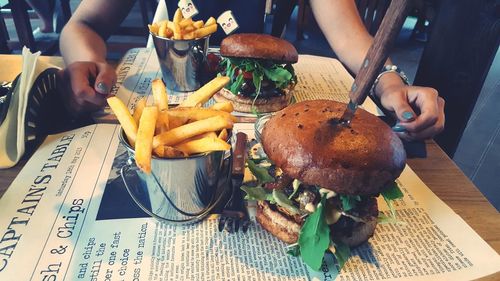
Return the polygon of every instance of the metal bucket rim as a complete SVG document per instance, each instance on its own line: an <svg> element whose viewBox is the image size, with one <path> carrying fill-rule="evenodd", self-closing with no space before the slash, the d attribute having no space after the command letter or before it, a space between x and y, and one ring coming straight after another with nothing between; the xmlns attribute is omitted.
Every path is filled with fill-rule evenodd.
<svg viewBox="0 0 500 281"><path fill-rule="evenodd" d="M159 36L150 31L149 30L149 34L154 37L168 41L177 42L192 42L200 40L204 40L210 37L212 35L210 34L200 38L190 39L173 39L165 37Z"/></svg>

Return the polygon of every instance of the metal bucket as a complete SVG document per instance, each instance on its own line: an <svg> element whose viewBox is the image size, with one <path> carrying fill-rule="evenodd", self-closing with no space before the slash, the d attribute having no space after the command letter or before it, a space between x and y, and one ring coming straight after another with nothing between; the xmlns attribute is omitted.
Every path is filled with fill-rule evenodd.
<svg viewBox="0 0 500 281"><path fill-rule="evenodd" d="M161 69L163 80L169 90L180 92L187 92L194 91L200 88L202 79L202 75L206 62L206 57L209 44L209 36L197 39L189 40L175 40L157 36L151 33Z"/></svg>
<svg viewBox="0 0 500 281"><path fill-rule="evenodd" d="M226 196L229 190L229 185L219 183L220 177L224 178L222 166L227 154L223 151L217 151L199 154L184 158L158 158L153 156L151 162L152 174L144 174L135 164L135 152L127 142L122 129L119 136L120 141L126 148L129 156L128 163L121 168L121 176L127 190L139 207L149 215L167 223L178 224L192 223L200 220L210 213Z"/></svg>

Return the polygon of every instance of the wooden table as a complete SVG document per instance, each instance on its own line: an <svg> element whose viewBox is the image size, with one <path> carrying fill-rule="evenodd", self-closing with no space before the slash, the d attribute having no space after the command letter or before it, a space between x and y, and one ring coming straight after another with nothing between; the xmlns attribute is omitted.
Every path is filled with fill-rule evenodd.
<svg viewBox="0 0 500 281"><path fill-rule="evenodd" d="M430 189L459 215L493 248L500 253L500 214L486 199L474 185L439 147L434 141L427 141L427 148L428 156L424 159L408 159L408 164ZM21 66L20 56L14 55L0 55L0 64L10 66L5 68L0 68L0 81L8 81L13 79L20 72ZM24 158L19 164L12 168L4 170L0 170L0 197L4 193L26 162ZM60 66L63 64L61 58L55 57L41 57L45 61ZM499 273L480 280L500 280L500 273Z"/></svg>

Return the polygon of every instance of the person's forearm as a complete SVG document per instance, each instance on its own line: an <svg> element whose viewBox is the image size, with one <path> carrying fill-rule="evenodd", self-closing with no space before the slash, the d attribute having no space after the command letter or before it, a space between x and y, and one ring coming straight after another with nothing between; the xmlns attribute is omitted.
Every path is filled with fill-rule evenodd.
<svg viewBox="0 0 500 281"><path fill-rule="evenodd" d="M354 0L311 0L311 5L315 18L332 48L341 61L353 72L357 74L368 51L373 41L373 39L366 30L357 10ZM398 75L393 73L388 73L381 78L376 88L376 92L378 95L389 87L396 85L401 85L402 81ZM390 58L385 64L391 64Z"/></svg>
<svg viewBox="0 0 500 281"><path fill-rule="evenodd" d="M60 41L60 49L66 65L79 61L83 61L106 62L106 45L103 39L97 33L84 23L74 22L70 21L62 31Z"/></svg>

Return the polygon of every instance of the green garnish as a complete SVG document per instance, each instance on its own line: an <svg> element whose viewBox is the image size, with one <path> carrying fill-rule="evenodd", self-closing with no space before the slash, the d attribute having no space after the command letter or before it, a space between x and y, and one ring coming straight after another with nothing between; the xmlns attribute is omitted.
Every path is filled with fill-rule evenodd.
<svg viewBox="0 0 500 281"><path fill-rule="evenodd" d="M292 199L294 195L295 195L299 188L301 183L299 180L295 179L294 179L292 183L293 190L292 194L287 198Z"/></svg>
<svg viewBox="0 0 500 281"><path fill-rule="evenodd" d="M321 266L325 252L328 248L330 243L330 229L327 224L325 219L324 208L326 201L326 196L323 196L314 213L313 213L307 217L301 229L298 241L300 249L300 253L302 258L306 264L315 270L319 270Z"/></svg>
<svg viewBox="0 0 500 281"><path fill-rule="evenodd" d="M263 201L267 201L274 202L273 194L269 192L265 189L260 186L252 187L244 185L240 187L242 188L241 189L246 192L246 194L245 199L250 200Z"/></svg>
<svg viewBox="0 0 500 281"><path fill-rule="evenodd" d="M403 197L403 194L398 185L396 182L394 182L386 187L380 192L389 208L391 215L391 216L394 220L396 217L396 212L392 203L393 200L399 199Z"/></svg>
<svg viewBox="0 0 500 281"><path fill-rule="evenodd" d="M252 159L247 159L247 163L248 167L253 175L256 177L260 184L272 182L276 181L275 180L269 173L267 169L263 167L258 166Z"/></svg>
<svg viewBox="0 0 500 281"><path fill-rule="evenodd" d="M333 253L337 261L339 268L339 272L343 267L349 258L351 254L350 251L350 247L346 244L340 241L333 241L334 246L335 248L335 252Z"/></svg>
<svg viewBox="0 0 500 281"><path fill-rule="evenodd" d="M282 191L277 189L273 189L272 194L273 197L276 203L280 206L286 209L291 215L295 215L300 213L299 208L295 207L293 203Z"/></svg>
<svg viewBox="0 0 500 281"><path fill-rule="evenodd" d="M361 201L361 197L360 196L344 195L339 195L340 198L342 203L342 207L343 211L348 211L352 209L356 208L358 202Z"/></svg>

